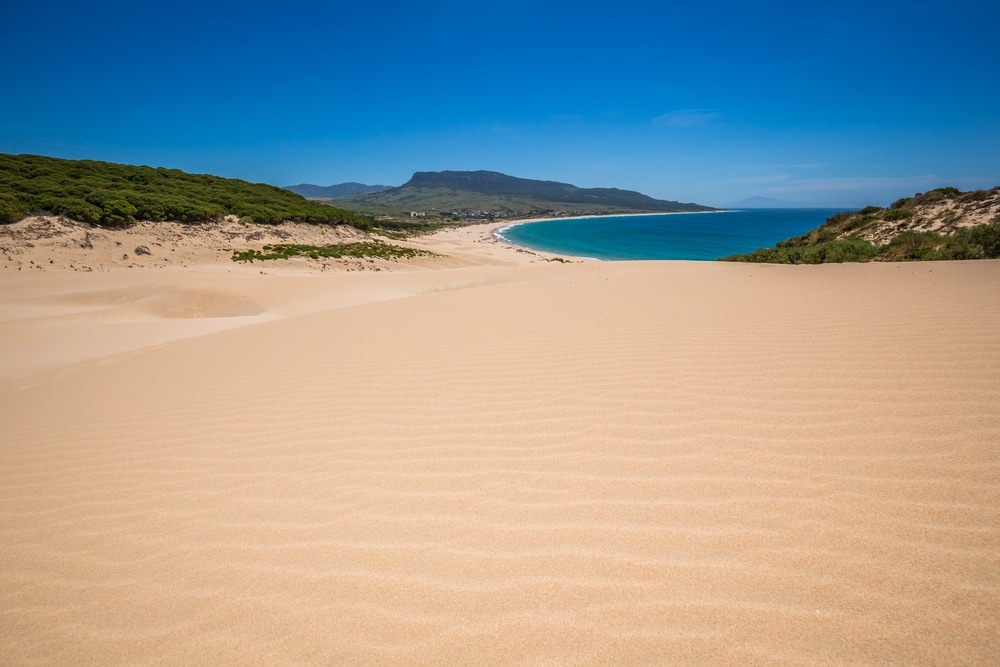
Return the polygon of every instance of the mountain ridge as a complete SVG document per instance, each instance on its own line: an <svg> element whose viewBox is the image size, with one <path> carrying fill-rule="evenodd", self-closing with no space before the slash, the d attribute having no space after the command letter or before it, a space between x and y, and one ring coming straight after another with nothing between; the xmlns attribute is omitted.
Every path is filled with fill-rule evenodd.
<svg viewBox="0 0 1000 667"><path fill-rule="evenodd" d="M403 185L376 193L363 194L342 198L337 204L353 203L375 207L405 207L411 209L449 210L466 209L494 209L516 214L590 211L595 212L677 212L710 211L717 209L699 204L657 199L635 191L615 188L581 188L568 183L521 178L488 170L466 171L418 171Z"/></svg>
<svg viewBox="0 0 1000 667"><path fill-rule="evenodd" d="M380 185L369 185L357 182L347 182L325 186L303 183L296 185L284 186L284 188L309 199L324 199L378 192L390 189L394 186Z"/></svg>

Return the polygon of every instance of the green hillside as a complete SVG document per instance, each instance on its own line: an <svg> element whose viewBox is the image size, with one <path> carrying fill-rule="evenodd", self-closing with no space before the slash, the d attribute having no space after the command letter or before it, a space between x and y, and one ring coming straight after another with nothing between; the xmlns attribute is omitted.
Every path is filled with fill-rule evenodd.
<svg viewBox="0 0 1000 667"><path fill-rule="evenodd" d="M954 188L941 188L896 201L888 208L869 206L859 211L840 213L830 217L820 226L803 235L780 242L773 248L760 249L750 253L726 257L722 260L764 263L809 264L841 262L931 260L1000 258L1000 188L962 192Z"/></svg>
<svg viewBox="0 0 1000 667"><path fill-rule="evenodd" d="M0 154L0 223L15 222L32 213L47 213L66 216L75 220L105 225L130 224L138 220L157 221L206 222L232 214L247 222L270 223L285 221L349 225L368 230L372 222L361 215L319 202L308 200L292 192L274 186L212 176L191 174L172 169L125 165L87 160L67 160L40 156Z"/></svg>

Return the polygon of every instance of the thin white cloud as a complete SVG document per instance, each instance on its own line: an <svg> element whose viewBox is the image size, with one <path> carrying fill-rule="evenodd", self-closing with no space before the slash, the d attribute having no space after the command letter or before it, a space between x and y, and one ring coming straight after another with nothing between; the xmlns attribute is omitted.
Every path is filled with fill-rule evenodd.
<svg viewBox="0 0 1000 667"><path fill-rule="evenodd" d="M714 111L702 109L684 109L670 112L661 115L653 119L652 123L656 126L683 127L689 127L709 122L720 119L723 115Z"/></svg>

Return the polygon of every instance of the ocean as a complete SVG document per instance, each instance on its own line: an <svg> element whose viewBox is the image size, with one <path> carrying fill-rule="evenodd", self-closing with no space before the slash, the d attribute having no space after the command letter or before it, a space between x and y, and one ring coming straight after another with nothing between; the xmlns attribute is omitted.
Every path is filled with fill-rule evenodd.
<svg viewBox="0 0 1000 667"><path fill-rule="evenodd" d="M804 233L822 224L826 218L843 209L745 209L717 212L563 218L511 225L498 230L495 234L501 239L517 246L561 254L605 260L713 260L727 255L749 252Z"/></svg>

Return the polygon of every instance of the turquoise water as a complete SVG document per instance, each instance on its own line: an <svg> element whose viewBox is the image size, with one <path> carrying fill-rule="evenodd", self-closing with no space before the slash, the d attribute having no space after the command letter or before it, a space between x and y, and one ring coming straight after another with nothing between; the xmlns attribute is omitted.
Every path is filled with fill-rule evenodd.
<svg viewBox="0 0 1000 667"><path fill-rule="evenodd" d="M726 255L749 252L804 233L822 224L826 218L842 209L746 209L720 212L554 219L510 226L497 231L501 239L518 246L561 254L608 260L713 260Z"/></svg>

